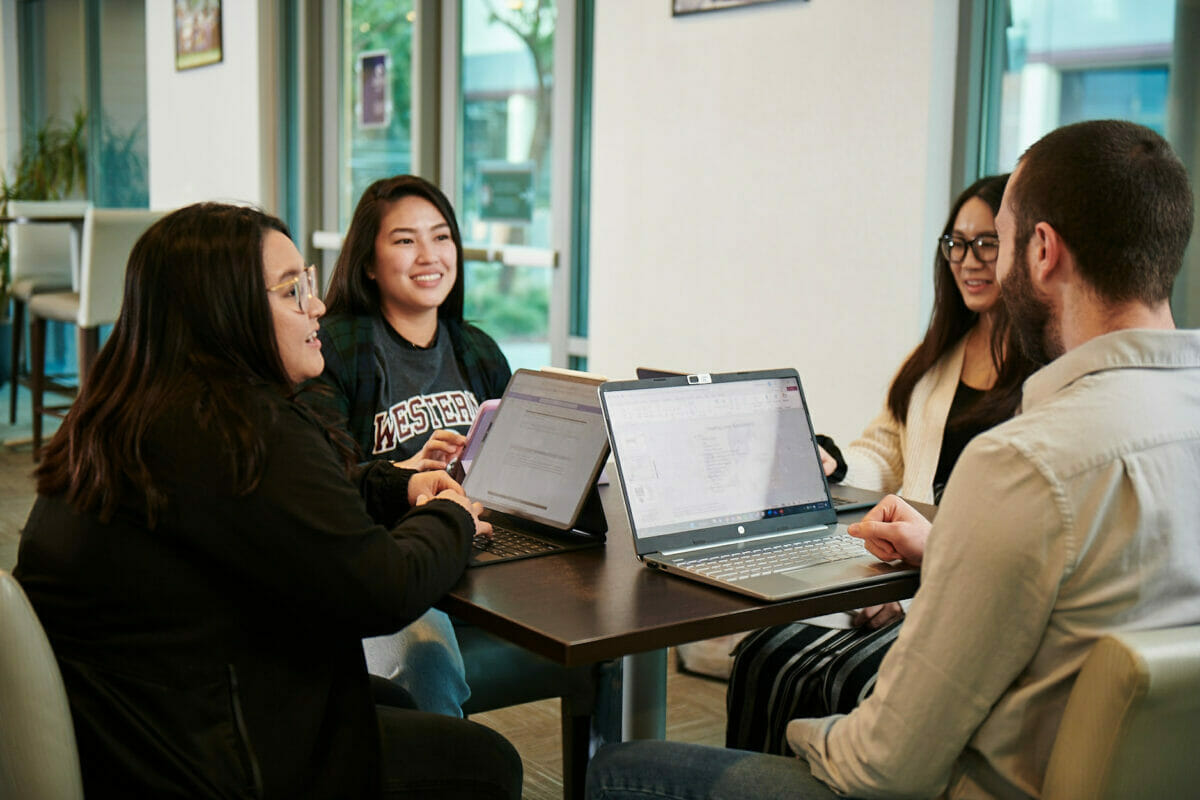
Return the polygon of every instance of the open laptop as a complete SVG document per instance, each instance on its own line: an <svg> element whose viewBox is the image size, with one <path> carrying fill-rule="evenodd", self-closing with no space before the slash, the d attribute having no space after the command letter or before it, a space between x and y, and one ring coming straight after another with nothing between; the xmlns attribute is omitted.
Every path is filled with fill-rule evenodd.
<svg viewBox="0 0 1200 800"><path fill-rule="evenodd" d="M583 375L519 369L512 377L462 483L466 495L485 506L483 518L494 526L493 538L476 537L470 566L479 566L602 545L608 525L595 486L610 449L596 391L603 379Z"/></svg>
<svg viewBox="0 0 1200 800"><path fill-rule="evenodd" d="M880 562L839 525L821 464L799 378L794 369L723 374L702 374L605 383L599 391L638 557L649 566L760 599L776 600L893 579L915 571L910 566Z"/></svg>
<svg viewBox="0 0 1200 800"><path fill-rule="evenodd" d="M835 511L842 513L853 512L871 508L886 496L886 493L857 487L846 484L836 483L829 485L830 495ZM638 379L649 379L676 377L687 374L685 373L646 367L636 367L636 374Z"/></svg>

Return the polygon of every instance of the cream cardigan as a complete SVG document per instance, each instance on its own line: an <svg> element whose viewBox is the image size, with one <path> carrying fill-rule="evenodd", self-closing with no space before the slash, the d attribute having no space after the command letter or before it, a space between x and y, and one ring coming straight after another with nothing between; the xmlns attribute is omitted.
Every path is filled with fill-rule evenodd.
<svg viewBox="0 0 1200 800"><path fill-rule="evenodd" d="M905 424L899 424L885 404L883 411L868 425L861 437L850 444L843 453L848 468L844 483L862 488L896 493L910 500L933 503L933 482L937 469L947 417L961 377L966 337L959 342L930 368L913 387Z"/></svg>

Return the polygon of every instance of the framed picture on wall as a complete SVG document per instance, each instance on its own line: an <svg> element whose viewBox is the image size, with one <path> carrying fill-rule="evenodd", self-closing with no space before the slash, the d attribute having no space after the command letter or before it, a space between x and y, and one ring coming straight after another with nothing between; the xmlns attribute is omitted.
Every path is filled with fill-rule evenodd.
<svg viewBox="0 0 1200 800"><path fill-rule="evenodd" d="M176 71L183 70L222 62L222 0L174 0L176 56Z"/></svg>
<svg viewBox="0 0 1200 800"><path fill-rule="evenodd" d="M671 0L672 6L672 15L677 16L701 12L725 9L759 4L779 2L782 0Z"/></svg>

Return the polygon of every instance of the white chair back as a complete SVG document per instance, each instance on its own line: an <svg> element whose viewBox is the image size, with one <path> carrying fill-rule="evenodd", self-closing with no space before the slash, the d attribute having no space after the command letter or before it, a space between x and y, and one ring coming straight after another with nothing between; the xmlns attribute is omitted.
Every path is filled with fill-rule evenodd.
<svg viewBox="0 0 1200 800"><path fill-rule="evenodd" d="M12 224L8 226L10 249L10 274L12 282L29 279L52 285L71 286L78 267L78 242L73 243L69 224ZM10 200L7 213L11 216L83 216L88 208L87 201L30 201Z"/></svg>
<svg viewBox="0 0 1200 800"><path fill-rule="evenodd" d="M83 797L82 780L72 720L65 690L54 654L33 608L16 580L7 572L0 570L0 797L30 800L66 800Z"/></svg>
<svg viewBox="0 0 1200 800"><path fill-rule="evenodd" d="M167 212L136 209L103 209L91 207L88 211L84 224L83 234L78 325L86 328L115 322L119 314L122 299L125 270L133 246L143 233Z"/></svg>

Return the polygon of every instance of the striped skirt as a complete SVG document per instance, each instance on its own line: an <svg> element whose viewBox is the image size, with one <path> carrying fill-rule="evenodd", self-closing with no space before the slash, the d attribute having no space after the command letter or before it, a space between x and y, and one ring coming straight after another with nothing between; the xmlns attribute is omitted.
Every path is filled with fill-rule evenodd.
<svg viewBox="0 0 1200 800"><path fill-rule="evenodd" d="M897 620L879 629L857 628L845 630L827 628L798 622L759 630L746 637L737 648L727 693L726 747L783 755L793 755L786 741L786 725L792 719L825 716L852 711L873 690L880 662L898 635L902 620Z"/></svg>

